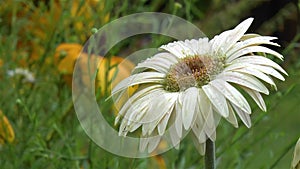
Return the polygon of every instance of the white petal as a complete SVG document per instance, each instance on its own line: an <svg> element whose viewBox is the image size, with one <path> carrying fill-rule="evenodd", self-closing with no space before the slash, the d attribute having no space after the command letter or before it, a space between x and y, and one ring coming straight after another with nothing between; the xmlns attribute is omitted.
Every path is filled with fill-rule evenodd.
<svg viewBox="0 0 300 169"><path fill-rule="evenodd" d="M241 119L245 125L249 128L251 127L251 119L249 115L250 114L248 114L239 108L232 104L232 106Z"/></svg>
<svg viewBox="0 0 300 169"><path fill-rule="evenodd" d="M149 109L149 99L151 102L152 96L153 95L161 94L161 90L152 90L152 92L144 95L137 100L133 102L130 102L130 99L125 103L127 107L128 104L128 108L124 117L124 118L129 120L130 121L126 124L129 125L133 122L140 122L142 123L141 119ZM125 110L124 108L123 110L124 105L121 110L119 114L122 115Z"/></svg>
<svg viewBox="0 0 300 169"><path fill-rule="evenodd" d="M177 132L176 132L174 127L171 127L169 128L171 141L173 146L175 146L176 149L176 147L179 148L180 138L177 134Z"/></svg>
<svg viewBox="0 0 300 169"><path fill-rule="evenodd" d="M155 72L143 72L141 73L132 75L122 81L116 85L114 89L112 91L112 95L114 95L121 91L126 89L130 86L137 85L137 84L150 83L156 83L160 84L163 79L164 79L165 75L166 74Z"/></svg>
<svg viewBox="0 0 300 169"><path fill-rule="evenodd" d="M205 123L203 118L200 112L199 112L196 117L196 119L193 125L192 126L192 130L195 136L196 136L199 143L204 143L206 140L206 135L204 129L204 127Z"/></svg>
<svg viewBox="0 0 300 169"><path fill-rule="evenodd" d="M121 124L119 128L119 132L118 135L121 136L126 136L128 132L127 125L126 125L127 123L127 119L123 119Z"/></svg>
<svg viewBox="0 0 300 169"><path fill-rule="evenodd" d="M199 153L201 155L205 155L206 143L205 141L207 140L205 139L206 140L202 143L199 143L198 139L197 139L193 137L192 136L193 140L192 138L195 147Z"/></svg>
<svg viewBox="0 0 300 169"><path fill-rule="evenodd" d="M195 109L199 106L198 103L198 90L196 87L193 87L189 88L183 93L182 98L183 96L182 114L182 119L185 130L188 130L192 124L193 119L194 115L197 110Z"/></svg>
<svg viewBox="0 0 300 169"><path fill-rule="evenodd" d="M183 126L181 125L183 125L182 118L182 106L179 101L181 98L181 93L178 97L178 101L177 99L175 110L176 108L176 116L175 121L174 123L177 134L181 139L182 134L182 130Z"/></svg>
<svg viewBox="0 0 300 169"><path fill-rule="evenodd" d="M283 81L286 79L277 71L274 68L266 66L256 65L251 64L247 63L235 63L225 68L224 71L235 71L252 75L274 86L276 86L272 79L268 76L264 74L266 74L271 75Z"/></svg>
<svg viewBox="0 0 300 169"><path fill-rule="evenodd" d="M249 34L244 34L240 39L240 41L244 41L251 38L257 37L261 37L261 35L253 33L247 33Z"/></svg>
<svg viewBox="0 0 300 169"><path fill-rule="evenodd" d="M225 81L221 79L216 79L210 82L211 86L212 85L224 95L230 102L234 104L238 107L242 109L244 111L250 114L251 113L251 109L247 101L242 94L231 85Z"/></svg>
<svg viewBox="0 0 300 169"><path fill-rule="evenodd" d="M167 112L159 123L158 126L157 125L159 135L162 136L164 133L170 117L171 113L172 112L168 112L168 114Z"/></svg>
<svg viewBox="0 0 300 169"><path fill-rule="evenodd" d="M277 71L271 67L263 66L255 65L257 66L252 66L252 68L256 69L266 74L268 74L274 77L283 81L286 79Z"/></svg>
<svg viewBox="0 0 300 169"><path fill-rule="evenodd" d="M200 111L204 118L205 122L209 127L210 128L214 128L215 123L213 118L210 117L213 117L213 111L211 103L205 94L202 89L199 89L199 95Z"/></svg>
<svg viewBox="0 0 300 169"><path fill-rule="evenodd" d="M228 103L229 114L228 118L225 119L232 124L235 128L238 128L238 123L233 109L231 105L231 104Z"/></svg>
<svg viewBox="0 0 300 169"><path fill-rule="evenodd" d="M167 72L171 66L172 65L178 62L177 58L173 55L169 53L163 52L164 53L159 53L150 58L149 58L143 62L138 64L134 69L133 72L133 74L135 74L139 72L143 71L147 69L152 69L162 73L167 73Z"/></svg>
<svg viewBox="0 0 300 169"><path fill-rule="evenodd" d="M127 112L123 119L127 119L127 121L126 125L128 126L128 130L131 132L135 131L142 123L139 122L140 119L147 113L148 109L147 104L145 104L145 101L138 102L144 105L142 105L136 104L130 107Z"/></svg>
<svg viewBox="0 0 300 169"><path fill-rule="evenodd" d="M148 153L150 153L154 151L157 147L161 139L161 136L152 136L154 137L149 137L148 149Z"/></svg>
<svg viewBox="0 0 300 169"><path fill-rule="evenodd" d="M215 120L213 114L213 109L211 103L201 88L199 91L199 97L200 109L202 116L203 114L204 120L204 130L207 135L211 140L215 140L215 135L216 131Z"/></svg>
<svg viewBox="0 0 300 169"><path fill-rule="evenodd" d="M154 93L153 91L151 94L148 94L148 101L145 102L148 103L149 111L150 112L146 114L141 121L141 123L146 123L155 121L159 118L165 115L166 112L172 111L178 96L178 93L167 93L162 90Z"/></svg>
<svg viewBox="0 0 300 169"><path fill-rule="evenodd" d="M277 52L266 47L260 46L251 46L244 48L236 52L231 55L227 56L229 58L225 61L228 63L231 62L235 59L245 55L248 54L255 52L258 52L267 53L275 56L281 60L283 59L283 56Z"/></svg>
<svg viewBox="0 0 300 169"><path fill-rule="evenodd" d="M154 86L150 86L141 90L137 92L127 100L127 102L123 105L118 114L118 115L115 120L115 125L116 125L121 117L124 116L124 115L130 107L133 104L137 101L141 99L142 100L143 100L142 98L146 96L149 93L156 92L154 91L160 90L161 86L159 85L152 85ZM115 101L118 102L118 99ZM138 104L141 103L143 102L139 102ZM146 101L145 103L147 103Z"/></svg>
<svg viewBox="0 0 300 169"><path fill-rule="evenodd" d="M276 63L273 61L265 57L261 56L253 55L248 55L250 56L245 56L235 59L232 63L232 64L237 63L248 63L258 65L269 66L274 68L278 70L286 75L287 75L287 72Z"/></svg>
<svg viewBox="0 0 300 169"><path fill-rule="evenodd" d="M235 63L228 66L224 69L225 73L227 71L236 71L245 73L250 74L259 78L265 81L270 84L275 85L275 83L272 84L273 80L270 80L268 76L264 75L263 73L270 75L279 79L283 81L285 80L283 76L273 68L269 66L257 65L252 64L244 62L245 63L240 62L239 63Z"/></svg>
<svg viewBox="0 0 300 169"><path fill-rule="evenodd" d="M133 123L135 124L131 124L128 128L129 128L129 132L133 132L139 128L142 124L140 123Z"/></svg>
<svg viewBox="0 0 300 169"><path fill-rule="evenodd" d="M243 90L247 92L256 103L260 108L262 110L266 112L266 106L264 101L260 93L256 91L250 89L246 87L241 87Z"/></svg>
<svg viewBox="0 0 300 169"><path fill-rule="evenodd" d="M224 48L226 44L225 43L225 42L227 38L227 37L231 35L232 30L228 30L223 32L219 35L215 35L213 39L209 41L209 43L211 47L210 53L214 55L217 55L219 53L224 53L226 52Z"/></svg>
<svg viewBox="0 0 300 169"><path fill-rule="evenodd" d="M244 41L241 41L235 44L227 53L228 57L229 56L238 51L246 47L251 46L264 44L276 46L280 46L276 43L272 42L269 41L272 40L277 39L276 37L262 36L258 36L260 37L256 37L248 39Z"/></svg>
<svg viewBox="0 0 300 169"><path fill-rule="evenodd" d="M212 42L213 50L217 49L216 50L218 51L221 50L221 52L225 53L242 37L250 26L253 21L253 18L249 18L242 22L238 25L232 30L226 31L217 36L212 39L213 43Z"/></svg>
<svg viewBox="0 0 300 169"><path fill-rule="evenodd" d="M150 135L161 120L163 116L167 113L171 113L173 110L175 103L175 102L177 99L177 93L161 93L159 96L159 94L152 97L151 96L151 100L147 101L150 103L148 112L143 117L140 121L141 123L145 123L142 128L142 133L143 135L147 134Z"/></svg>
<svg viewBox="0 0 300 169"><path fill-rule="evenodd" d="M204 92L209 99L212 104L213 104L215 108L221 116L225 117L225 118L229 116L228 108L225 97L224 97L222 93L221 93L211 85L209 84L202 86L202 88Z"/></svg>
<svg viewBox="0 0 300 169"><path fill-rule="evenodd" d="M197 53L183 42L181 41L175 41L177 42L170 43L166 45L163 45L159 48L162 49L163 49L173 54L177 57L179 58L183 58L187 56L193 56L197 54Z"/></svg>
<svg viewBox="0 0 300 169"><path fill-rule="evenodd" d="M199 41L195 39L190 39L192 40L185 40L184 42L184 46L185 46L189 47L192 51L192 54L198 54L199 42ZM181 43L183 43L182 41Z"/></svg>
<svg viewBox="0 0 300 169"><path fill-rule="evenodd" d="M240 92L231 85L225 81L221 79L216 79L210 82L211 86L212 85L224 95L230 102L234 104L238 107L242 109L244 111L250 114L251 113L251 109L247 101Z"/></svg>
<svg viewBox="0 0 300 169"><path fill-rule="evenodd" d="M145 150L149 142L149 138L147 137L143 138L140 138L139 147L140 152L146 151Z"/></svg>
<svg viewBox="0 0 300 169"><path fill-rule="evenodd" d="M197 54L201 56L202 55L204 55L208 53L209 52L211 47L209 43L209 39L207 38L200 38L198 41Z"/></svg>
<svg viewBox="0 0 300 169"><path fill-rule="evenodd" d="M257 91L268 95L269 93L268 89L264 86L264 84L259 81L259 80L252 76L241 73L235 72L221 72L223 73L219 74L217 78L219 78L225 80L225 81L234 83L239 85L244 86Z"/></svg>
<svg viewBox="0 0 300 169"><path fill-rule="evenodd" d="M245 73L256 77L266 82L267 83L271 84L271 85L276 87L276 85L272 79L273 78L271 78L265 74L260 71L257 70L253 68L250 65L247 67L239 69L235 69L234 72L236 72Z"/></svg>

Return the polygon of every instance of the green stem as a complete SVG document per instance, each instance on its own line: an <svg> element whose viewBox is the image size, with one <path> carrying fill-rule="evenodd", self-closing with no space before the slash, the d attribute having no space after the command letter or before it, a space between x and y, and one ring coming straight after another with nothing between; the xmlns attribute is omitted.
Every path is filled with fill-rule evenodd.
<svg viewBox="0 0 300 169"><path fill-rule="evenodd" d="M205 160L205 169L213 169L217 168L215 166L215 143L208 138L206 142Z"/></svg>

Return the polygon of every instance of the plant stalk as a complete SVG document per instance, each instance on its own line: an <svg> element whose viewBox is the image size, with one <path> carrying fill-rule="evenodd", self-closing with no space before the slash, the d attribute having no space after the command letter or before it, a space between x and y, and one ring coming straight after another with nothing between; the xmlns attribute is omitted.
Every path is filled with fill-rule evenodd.
<svg viewBox="0 0 300 169"><path fill-rule="evenodd" d="M213 169L217 168L215 166L215 143L208 138L206 142L206 146L205 149L206 147L205 156L205 169Z"/></svg>

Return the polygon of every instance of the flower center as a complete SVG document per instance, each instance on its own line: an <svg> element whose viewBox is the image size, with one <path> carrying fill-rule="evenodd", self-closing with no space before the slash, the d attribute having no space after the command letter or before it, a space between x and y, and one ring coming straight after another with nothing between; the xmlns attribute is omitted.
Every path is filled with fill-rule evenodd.
<svg viewBox="0 0 300 169"><path fill-rule="evenodd" d="M173 92L183 91L191 87L196 87L200 88L204 85L208 84L212 79L213 77L219 73L224 69L224 65L225 59L224 57L218 58L214 58L207 56L199 56L195 55L197 56L190 56L182 59L177 63L171 66L171 67L165 78L164 85L164 89L168 91Z"/></svg>

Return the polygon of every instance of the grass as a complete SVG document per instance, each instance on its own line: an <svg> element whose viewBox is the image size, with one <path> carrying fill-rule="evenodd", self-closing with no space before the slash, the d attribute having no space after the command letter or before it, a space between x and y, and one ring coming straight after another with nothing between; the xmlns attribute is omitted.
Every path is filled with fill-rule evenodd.
<svg viewBox="0 0 300 169"><path fill-rule="evenodd" d="M212 1L199 2L186 0L179 4L172 0L167 5L158 0L150 1L126 1L122 3L117 1L110 1L95 3L91 0L87 2L81 0L65 1L54 0L46 1L7 0L0 3L0 56L3 63L0 69L0 91L1 95L0 108L10 121L15 133L15 138L13 142L2 145L0 149L0 166L5 169L24 168L81 168L139 168L165 168L182 169L203 168L203 159L198 153L189 137L182 142L179 150L172 149L158 156L141 159L134 159L122 157L109 153L98 146L86 135L80 125L73 107L71 87L66 80L64 74L58 70L59 61L55 60L56 49L59 44L66 43L74 43L83 44L92 33L93 28L99 28L108 22L123 16L137 12L152 11L163 12L177 15L197 24L207 24L209 31L214 33L210 26L220 17L220 12L212 17L208 17L212 13L220 11L233 17L233 12L225 11L232 8L222 8L222 6L242 6L242 1L229 5L229 0L225 2L216 0ZM286 82L276 82L279 84L278 91L273 90L269 97L265 97L268 109L266 113L261 112L255 105L252 114L253 127L248 129L240 123L240 128L236 129L222 120L217 132L217 168L289 168L292 158L293 145L300 135L299 130L299 111L298 107L300 94L299 65L299 30L293 41L280 49L289 62L283 64L290 74ZM8 77L6 71L21 67L28 69L34 73L36 79L34 83L24 82L23 76ZM144 37L140 36L125 41L110 52L114 54L122 53L123 50L131 46L136 46ZM150 35L150 42L161 45L166 39ZM234 20L239 20L245 16L235 16ZM224 27L230 27L237 23L230 25L223 24ZM135 47L128 52L133 52Z"/></svg>

